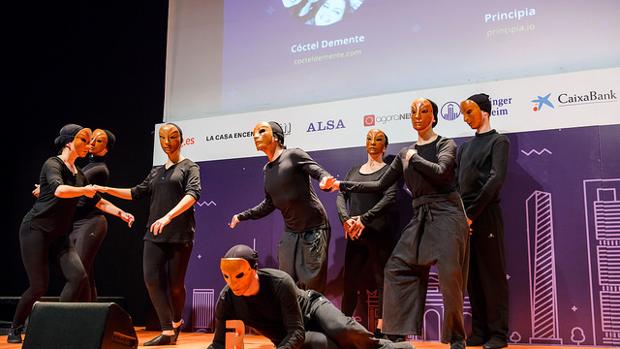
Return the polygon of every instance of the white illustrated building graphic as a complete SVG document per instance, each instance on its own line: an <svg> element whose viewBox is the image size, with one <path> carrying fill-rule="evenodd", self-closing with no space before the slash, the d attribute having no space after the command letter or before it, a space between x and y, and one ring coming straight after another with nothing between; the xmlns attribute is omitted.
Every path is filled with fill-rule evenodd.
<svg viewBox="0 0 620 349"><path fill-rule="evenodd" d="M613 179L596 179L584 180L584 198L588 254L592 319L592 327L595 345L620 345L620 178Z"/></svg>
<svg viewBox="0 0 620 349"><path fill-rule="evenodd" d="M214 330L214 316L215 304L214 289L193 289L192 304L192 326L194 331L201 331Z"/></svg>
<svg viewBox="0 0 620 349"><path fill-rule="evenodd" d="M559 334L557 292L553 229L552 197L550 193L535 190L525 201L527 227L528 254L529 274L532 333L529 343L563 344Z"/></svg>

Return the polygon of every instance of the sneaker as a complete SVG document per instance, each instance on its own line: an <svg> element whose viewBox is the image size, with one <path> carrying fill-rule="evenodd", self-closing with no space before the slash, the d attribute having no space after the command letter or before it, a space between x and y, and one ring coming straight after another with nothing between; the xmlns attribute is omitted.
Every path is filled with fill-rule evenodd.
<svg viewBox="0 0 620 349"><path fill-rule="evenodd" d="M7 341L8 343L17 344L22 343L22 339L21 335L23 330L23 326L18 326L20 327L10 329L7 337Z"/></svg>

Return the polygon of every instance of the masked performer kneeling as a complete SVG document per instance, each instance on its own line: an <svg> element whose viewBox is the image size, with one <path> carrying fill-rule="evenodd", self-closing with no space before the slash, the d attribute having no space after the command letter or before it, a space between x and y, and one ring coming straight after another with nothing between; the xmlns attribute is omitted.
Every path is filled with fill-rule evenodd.
<svg viewBox="0 0 620 349"><path fill-rule="evenodd" d="M220 293L216 308L216 327L213 342L208 349L224 349L226 320L242 320L246 326L250 326L272 341L276 347L289 349L308 348L320 349L325 348L357 348L361 349L384 348L414 348L409 342L392 343L388 340L373 338L371 333L353 319L344 315L328 300L320 293L310 290L302 290L296 286L293 280L287 273L273 269L258 269L258 254L247 245L236 245L229 250L221 260L221 271L227 284Z"/></svg>

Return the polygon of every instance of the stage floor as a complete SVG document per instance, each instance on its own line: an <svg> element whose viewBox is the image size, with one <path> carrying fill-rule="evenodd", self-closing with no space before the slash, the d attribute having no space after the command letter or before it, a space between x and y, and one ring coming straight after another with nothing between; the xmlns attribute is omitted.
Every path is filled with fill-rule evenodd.
<svg viewBox="0 0 620 349"><path fill-rule="evenodd" d="M167 346L149 347L138 346L140 348L167 348L190 349L206 349L211 342L214 334L198 333L181 333L179 340L176 345ZM265 337L249 335L245 339L245 349L269 349L275 347ZM566 349L570 348L575 349L599 349L604 347L570 346L553 346L531 345L511 345L510 347L522 349L545 349L558 348ZM416 348L423 349L449 349L448 345L436 342L428 342L414 341L413 343ZM142 328L136 328L140 343L142 343L156 336L159 332L146 331ZM11 344L6 343L6 336L0 336L0 349L14 349L21 348L21 345Z"/></svg>

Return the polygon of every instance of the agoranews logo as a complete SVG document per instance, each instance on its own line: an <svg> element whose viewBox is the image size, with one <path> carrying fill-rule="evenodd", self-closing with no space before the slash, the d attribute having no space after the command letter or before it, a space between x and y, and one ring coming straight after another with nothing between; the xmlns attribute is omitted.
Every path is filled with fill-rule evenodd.
<svg viewBox="0 0 620 349"><path fill-rule="evenodd" d="M547 106L553 110L554 106L549 100L551 93L550 93L544 96L538 96L534 99L530 101L534 103L535 103L532 108L533 111L537 112L541 110L545 106Z"/></svg>
<svg viewBox="0 0 620 349"><path fill-rule="evenodd" d="M383 115L377 116L374 114L363 115L363 124L367 127L374 126L377 124L381 124L386 125L388 122L406 120L410 120L411 116L411 112L405 112L407 113L393 114Z"/></svg>
<svg viewBox="0 0 620 349"><path fill-rule="evenodd" d="M363 118L363 122L364 126L368 127L369 126L374 126L375 124L375 120L376 118L374 114L368 114L370 115L365 115Z"/></svg>

